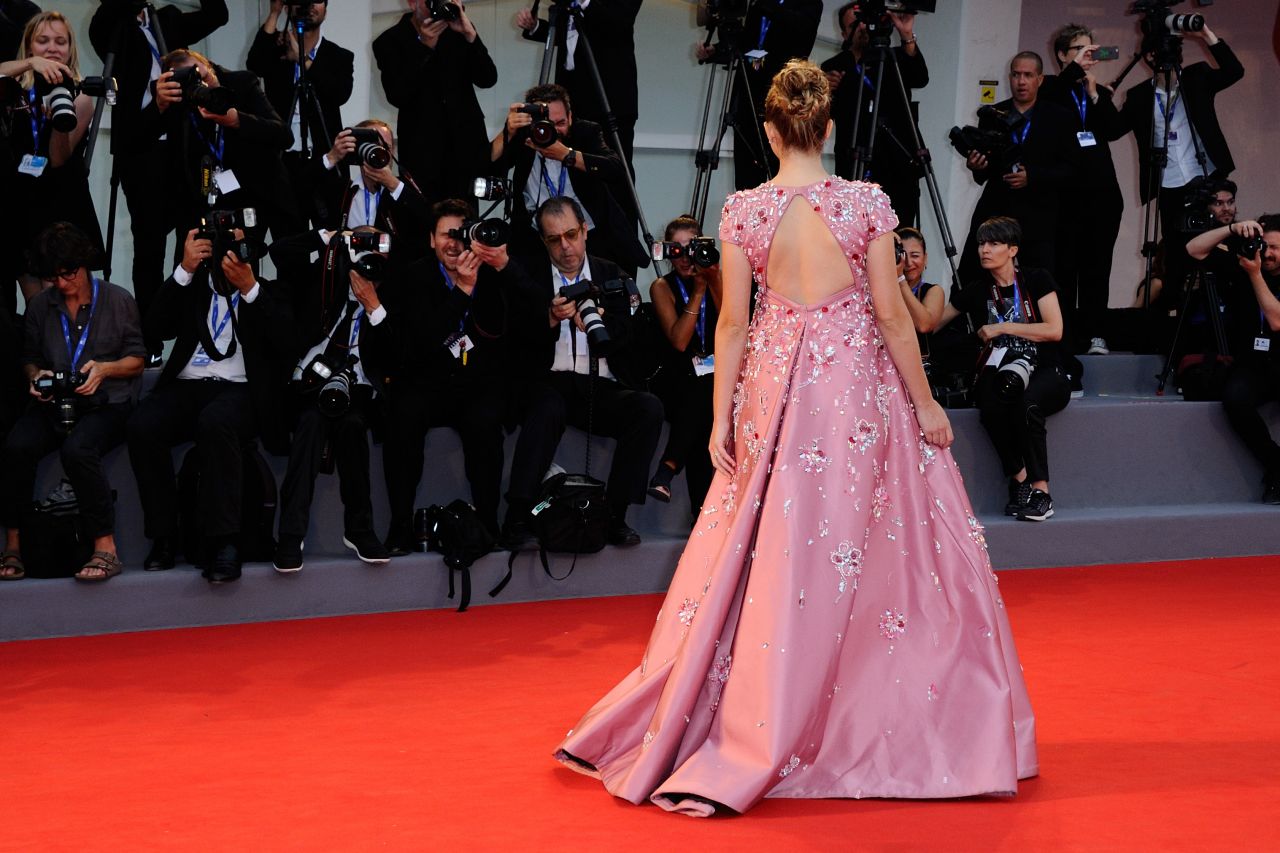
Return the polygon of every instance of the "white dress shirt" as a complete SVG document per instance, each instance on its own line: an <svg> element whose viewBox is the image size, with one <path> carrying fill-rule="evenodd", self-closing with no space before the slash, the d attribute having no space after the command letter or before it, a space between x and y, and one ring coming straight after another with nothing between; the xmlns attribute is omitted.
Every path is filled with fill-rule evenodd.
<svg viewBox="0 0 1280 853"><path fill-rule="evenodd" d="M590 376L590 365L589 342L586 334L578 329L572 317L561 322L551 371L573 372ZM586 259L578 276L571 278L565 276L552 264L552 282L553 294L557 295L561 287L575 283L580 280L591 280L589 263ZM598 374L601 378L614 379L605 358L599 358L598 363Z"/></svg>
<svg viewBox="0 0 1280 853"><path fill-rule="evenodd" d="M236 353L218 361L213 360L199 342L190 360L178 375L179 379L203 380L210 379L242 383L247 381L242 347L237 340ZM215 292L211 301L206 321L214 344L218 351L226 353L235 337L234 322L227 317L228 300ZM242 296L238 291L231 297L232 311L238 320L240 302L253 303L261 293L260 283L255 282L251 290ZM179 286L188 287L195 277L180 265L174 270L173 279ZM218 322L215 326L215 315Z"/></svg>

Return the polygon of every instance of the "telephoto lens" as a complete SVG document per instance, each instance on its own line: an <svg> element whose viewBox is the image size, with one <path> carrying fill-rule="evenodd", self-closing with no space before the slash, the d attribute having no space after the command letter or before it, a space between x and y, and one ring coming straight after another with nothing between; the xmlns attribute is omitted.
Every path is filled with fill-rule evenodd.
<svg viewBox="0 0 1280 853"><path fill-rule="evenodd" d="M577 312L584 325L590 346L595 350L602 351L608 347L611 342L611 338L601 316L594 298L595 289L591 282L583 280L560 288L559 295L576 303Z"/></svg>
<svg viewBox="0 0 1280 853"><path fill-rule="evenodd" d="M74 101L75 97L74 84L59 83L50 85L46 83L44 91L44 99L50 114L50 120L55 130L64 133L69 133L75 130L77 123L77 118Z"/></svg>

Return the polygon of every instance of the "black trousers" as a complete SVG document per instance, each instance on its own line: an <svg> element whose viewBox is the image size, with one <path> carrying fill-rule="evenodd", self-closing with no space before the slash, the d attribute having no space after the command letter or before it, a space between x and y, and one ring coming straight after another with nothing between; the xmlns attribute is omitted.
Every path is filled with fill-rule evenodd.
<svg viewBox="0 0 1280 853"><path fill-rule="evenodd" d="M538 496L542 478L554 459L555 453L567 424L585 430L588 425L588 404L591 400L591 427L594 434L615 438L617 442L607 482L607 497L613 506L644 503L649 475L663 420L663 406L658 397L646 392L629 390L615 381L562 371L551 371L528 384L523 398L521 428L513 460L507 502L517 512L527 509Z"/></svg>
<svg viewBox="0 0 1280 853"><path fill-rule="evenodd" d="M1164 273L1161 301L1165 304L1180 306L1185 287L1185 279L1195 266L1186 250L1186 246L1192 236L1184 227L1186 216L1185 200L1189 194L1184 186L1175 188L1161 188L1158 207L1161 241L1163 249Z"/></svg>
<svg viewBox="0 0 1280 853"><path fill-rule="evenodd" d="M179 536L179 505L172 447L194 439L199 456L200 470L197 510L204 535L213 538L232 537L240 532L243 485L243 450L259 431L247 383L177 379L151 394L139 404L128 424L128 448L143 507L145 535L150 539Z"/></svg>
<svg viewBox="0 0 1280 853"><path fill-rule="evenodd" d="M1226 379L1223 391L1223 403L1229 422L1236 433L1262 465L1267 484L1280 482L1280 447L1272 437L1266 423L1258 411L1258 407L1265 402L1280 399L1280 365L1270 359L1249 358L1237 359Z"/></svg>
<svg viewBox="0 0 1280 853"><path fill-rule="evenodd" d="M879 169L872 163L870 181L877 183L888 196L899 221L899 227L910 226L917 227L919 223L920 199L920 176L910 163L902 163L894 160ZM848 147L837 149L835 153L835 173L848 180L853 180L854 154ZM877 147L896 145L883 132L877 139Z"/></svg>
<svg viewBox="0 0 1280 853"><path fill-rule="evenodd" d="M1001 462L1004 474L1010 478L1025 467L1029 483L1049 479L1046 419L1064 409L1070 400L1070 383L1066 376L1056 368L1041 367L1034 372L1026 390L1018 399L1009 403L1001 401L995 393L996 369L984 369L975 385L975 398L981 422L992 441Z"/></svg>
<svg viewBox="0 0 1280 853"><path fill-rule="evenodd" d="M302 539L307 534L316 478L320 472L326 445L331 452L339 479L339 488L344 510L344 534L372 533L373 525L370 479L370 456L366 413L373 397L366 386L359 386L348 411L340 417L331 418L318 411L313 398L305 404L294 430L288 466L281 486L279 534L281 540L288 538Z"/></svg>
<svg viewBox="0 0 1280 853"><path fill-rule="evenodd" d="M162 352L163 341L149 329L146 319L154 298L167 275L165 252L168 233L172 226L163 182L156 180L157 164L164 162L166 142L158 141L142 144L138 151L118 152L116 166L130 216L133 251L132 271L135 296L143 323L144 338L148 353L157 354ZM185 237L185 232L177 237L179 256Z"/></svg>
<svg viewBox="0 0 1280 853"><path fill-rule="evenodd" d="M1059 229L1059 243L1056 253L1057 267L1055 277L1060 289L1060 301L1070 338L1064 334L1063 342L1074 351L1086 349L1091 338L1103 336L1103 325L1108 304L1113 256L1124 207L1123 196L1114 181L1108 185L1080 191L1073 199L1075 203L1068 206Z"/></svg>
<svg viewBox="0 0 1280 853"><path fill-rule="evenodd" d="M3 525L11 530L19 526L23 507L31 502L38 461L58 448L63 470L75 491L86 533L94 538L113 534L115 519L111 488L102 464L102 456L125 441L127 421L135 406L129 402L97 406L82 412L69 434L63 436L55 429L51 404L31 405L10 431L0 452L3 467L0 471L0 509Z"/></svg>
<svg viewBox="0 0 1280 853"><path fill-rule="evenodd" d="M471 490L472 502L484 523L496 532L504 456L504 438L503 423L506 412L505 387L497 380L465 381L460 379L437 387L427 388L401 383L389 396L389 423L385 441L383 463L393 532L406 532L410 528L415 500L425 461L423 444L428 430L435 427L448 427L455 430L462 441L464 468Z"/></svg>
<svg viewBox="0 0 1280 853"><path fill-rule="evenodd" d="M713 421L713 375L697 376L684 372L658 384L654 389L663 403L666 417L671 426L661 462L674 462L676 471L685 470L692 512L697 515L709 489L714 472L707 449Z"/></svg>

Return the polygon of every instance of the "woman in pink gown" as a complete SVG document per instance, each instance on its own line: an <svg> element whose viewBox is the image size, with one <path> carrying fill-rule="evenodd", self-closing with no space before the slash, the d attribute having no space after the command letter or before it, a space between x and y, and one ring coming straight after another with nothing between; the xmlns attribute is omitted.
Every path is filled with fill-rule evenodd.
<svg viewBox="0 0 1280 853"><path fill-rule="evenodd" d="M1018 780L1037 774L1034 721L1007 618L982 535L951 453L951 430L944 412L930 396L911 322L896 285L892 233L897 219L879 188L826 176L819 154L829 129L830 92L824 75L812 63L792 61L775 77L766 104L766 132L782 163L776 180L729 197L722 218L724 303L716 339L715 419L710 448L718 473L678 566L641 663L583 717L555 753L567 766L600 778L614 796L703 817L722 807L743 812L764 797L938 798L1015 793ZM759 284L758 302L746 326L751 277Z"/></svg>

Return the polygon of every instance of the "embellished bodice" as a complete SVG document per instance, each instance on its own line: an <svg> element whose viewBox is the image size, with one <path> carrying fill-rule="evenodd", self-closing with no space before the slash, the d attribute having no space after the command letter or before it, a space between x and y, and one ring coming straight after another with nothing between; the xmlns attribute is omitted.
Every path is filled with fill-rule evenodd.
<svg viewBox="0 0 1280 853"><path fill-rule="evenodd" d="M778 224L794 199L801 197L822 217L843 251L858 281L865 281L864 258L867 245L897 224L887 195L876 185L830 176L822 181L803 187L783 187L767 183L753 189L736 192L727 198L721 217L720 240L740 247L748 259L756 284L764 291L767 287L766 274L769 252Z"/></svg>

